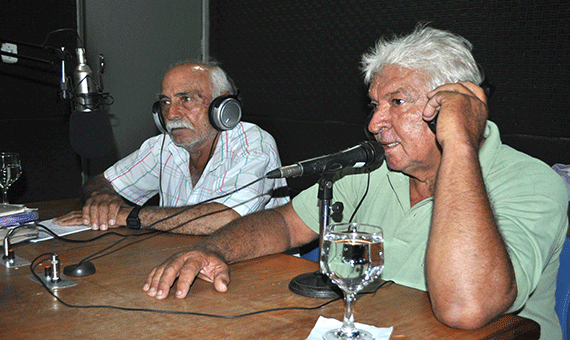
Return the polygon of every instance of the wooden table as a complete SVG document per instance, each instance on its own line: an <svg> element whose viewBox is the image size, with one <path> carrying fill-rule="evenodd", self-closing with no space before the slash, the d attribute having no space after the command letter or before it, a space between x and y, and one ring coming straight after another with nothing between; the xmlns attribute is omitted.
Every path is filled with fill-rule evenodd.
<svg viewBox="0 0 570 340"><path fill-rule="evenodd" d="M232 319L225 319L202 316L139 311L145 309L182 312L193 312L229 316L282 307L308 307L317 306L329 300L299 296L290 292L288 286L291 279L300 274L317 270L317 263L289 255L279 254L232 265L230 289L225 293L216 292L212 285L201 280L196 280L187 298L180 300L171 296L161 301L148 297L141 289L149 270L172 254L199 240L199 237L164 234L154 234L129 238L101 256L92 260L98 270L94 275L83 277L69 277L77 286L56 290L55 294L69 304L85 306L105 305L138 309L134 311L99 308L71 308L60 303L39 284L27 277L30 273L30 266L14 269L0 268L1 305L0 339L262 339L306 339L320 315L342 320L343 304L340 300L316 310L281 310ZM394 284L387 284L372 294L361 296L356 303L355 321L382 327L394 326L391 339L539 339L539 325L533 321L510 315L502 316L486 327L475 331L461 331L444 326L434 318L425 292ZM15 245L16 254L30 261L45 252L57 253L63 266L73 264L119 240L120 236L109 236L86 244L70 243L57 240ZM75 238L89 238L103 233L99 231L87 231L71 236ZM113 229L125 234L132 232L125 228ZM35 271L41 274L44 266L37 266ZM49 264L47 255L42 261L42 265ZM50 211L44 211L44 218L49 218Z"/></svg>

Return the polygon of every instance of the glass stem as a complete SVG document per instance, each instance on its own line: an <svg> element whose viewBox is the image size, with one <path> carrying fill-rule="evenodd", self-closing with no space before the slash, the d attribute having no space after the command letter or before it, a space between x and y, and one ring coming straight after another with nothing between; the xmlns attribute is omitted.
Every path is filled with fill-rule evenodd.
<svg viewBox="0 0 570 340"><path fill-rule="evenodd" d="M345 292L344 297L344 305L345 309L344 312L343 324L341 328L341 333L348 338L354 337L354 336L358 335L358 331L355 327L354 322L354 316L353 314L354 310L354 306L357 297L355 293L351 293Z"/></svg>
<svg viewBox="0 0 570 340"><path fill-rule="evenodd" d="M3 188L2 190L3 200L3 204L8 204L8 190L7 188Z"/></svg>

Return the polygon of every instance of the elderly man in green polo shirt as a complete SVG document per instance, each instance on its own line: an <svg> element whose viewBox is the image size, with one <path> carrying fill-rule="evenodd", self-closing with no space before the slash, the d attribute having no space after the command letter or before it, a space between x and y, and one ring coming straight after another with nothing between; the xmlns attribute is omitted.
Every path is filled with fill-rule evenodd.
<svg viewBox="0 0 570 340"><path fill-rule="evenodd" d="M383 146L386 157L383 165L369 173L345 176L334 183L334 201L343 202L345 222L354 214L354 220L378 225L383 228L385 241L385 266L382 279L428 291L434 315L445 325L462 329L475 329L483 326L502 313L513 313L536 320L541 325L541 339L561 339L561 329L554 310L556 279L560 253L568 225L566 190L561 178L546 164L502 144L497 126L489 120L485 91L480 87L483 77L471 53L471 44L460 35L419 25L411 34L389 40L381 39L374 48L363 56L363 69L373 112L367 128ZM161 299L166 298L176 277L175 296L183 299L196 276L212 282L219 292L227 291L230 280L227 264L282 251L318 239L319 221L316 186L297 195L290 204L235 220L189 250L177 254L151 271L142 289L149 295Z"/></svg>

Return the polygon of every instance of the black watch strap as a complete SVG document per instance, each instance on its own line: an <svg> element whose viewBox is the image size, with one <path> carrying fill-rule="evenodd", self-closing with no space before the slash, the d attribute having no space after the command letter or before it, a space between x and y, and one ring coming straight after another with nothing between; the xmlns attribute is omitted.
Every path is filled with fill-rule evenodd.
<svg viewBox="0 0 570 340"><path fill-rule="evenodd" d="M139 213L142 208L141 206L136 206L129 214L127 218L127 227L133 229L140 229L141 225L141 222L139 217Z"/></svg>

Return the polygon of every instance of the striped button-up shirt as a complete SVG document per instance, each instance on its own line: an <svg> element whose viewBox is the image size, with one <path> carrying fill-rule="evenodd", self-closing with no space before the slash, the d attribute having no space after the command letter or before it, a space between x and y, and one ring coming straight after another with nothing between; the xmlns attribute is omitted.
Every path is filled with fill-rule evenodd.
<svg viewBox="0 0 570 340"><path fill-rule="evenodd" d="M217 145L198 182L193 187L189 167L190 157L186 150L176 146L168 135L163 134L150 138L143 143L139 149L107 169L104 174L119 194L133 203L141 205L158 193L160 197L160 205L167 207L185 206L200 203L207 200L223 204L233 209L242 216L266 208L272 208L289 202L289 197L271 197L273 190L287 187L285 179L264 179L238 191L234 191L265 175L269 171L281 166L280 160L275 141L271 135L254 124L241 122L234 129L220 133Z"/></svg>

